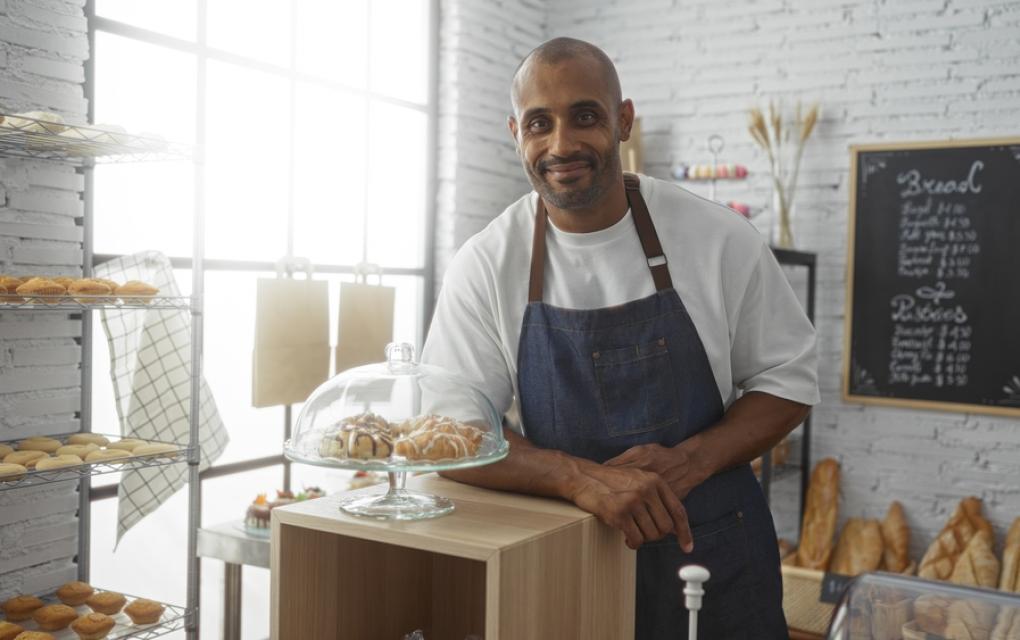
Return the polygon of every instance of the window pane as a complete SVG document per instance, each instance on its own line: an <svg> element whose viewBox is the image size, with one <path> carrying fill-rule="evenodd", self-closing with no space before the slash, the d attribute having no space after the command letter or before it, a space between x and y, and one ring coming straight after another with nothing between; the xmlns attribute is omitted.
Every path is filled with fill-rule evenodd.
<svg viewBox="0 0 1020 640"><path fill-rule="evenodd" d="M197 4L195 0L147 0L143 2L136 0L96 0L96 15L108 18L179 38L194 41L196 36Z"/></svg>
<svg viewBox="0 0 1020 640"><path fill-rule="evenodd" d="M212 47L283 67L290 67L291 27L291 2L276 0L207 0L207 43Z"/></svg>
<svg viewBox="0 0 1020 640"><path fill-rule="evenodd" d="M175 141L192 142L195 136L195 104L196 62L194 56L98 31L96 35L96 56L101 62L96 69L96 123L119 125L134 133L153 132ZM99 253L131 253L145 249L155 249L171 255L190 255L192 242L192 212L194 208L193 167L189 161L99 164L95 170L94 223L95 251Z"/></svg>
<svg viewBox="0 0 1020 640"><path fill-rule="evenodd" d="M372 90L385 95L423 104L427 101L427 82L430 56L428 50L429 0L373 0L371 4L370 47L370 80Z"/></svg>
<svg viewBox="0 0 1020 640"><path fill-rule="evenodd" d="M363 259L363 247L366 165L366 133L364 125L366 114L366 100L362 97L301 82L297 88L296 104L295 227L295 255L311 258L314 263L335 264L355 264Z"/></svg>
<svg viewBox="0 0 1020 640"><path fill-rule="evenodd" d="M373 100L371 107L369 130L368 250L368 261L385 266L420 267L423 263L426 201L425 194L427 162L426 155L427 119L426 113Z"/></svg>
<svg viewBox="0 0 1020 640"><path fill-rule="evenodd" d="M275 260L286 253L289 159L289 84L284 78L215 61L210 61L208 67L206 171L206 255L211 258L232 259Z"/></svg>
<svg viewBox="0 0 1020 640"><path fill-rule="evenodd" d="M299 71L336 81L352 87L364 88L367 69L368 31L367 0L347 0L340 2L333 0L300 0L297 5L297 22L296 63Z"/></svg>

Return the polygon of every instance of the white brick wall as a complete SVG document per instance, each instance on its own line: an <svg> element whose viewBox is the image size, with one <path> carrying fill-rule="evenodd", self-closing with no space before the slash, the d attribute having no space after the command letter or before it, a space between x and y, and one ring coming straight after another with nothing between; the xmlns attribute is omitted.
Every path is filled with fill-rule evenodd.
<svg viewBox="0 0 1020 640"><path fill-rule="evenodd" d="M666 178L673 163L710 161L704 142L712 132L726 136L725 161L746 163L752 171L749 181L719 185L718 198L765 206L770 197L766 163L746 132L746 108L772 99L822 101L824 115L804 159L795 228L798 246L819 253L818 312L823 402L815 411L814 457L837 455L845 468L841 514L881 516L892 496L904 502L914 532L914 552L919 555L963 495L980 495L999 534L1020 511L1020 420L844 405L840 397L850 143L1016 135L1020 132L1020 7L1015 0L735 0L552 0L524 3L444 2L441 111L443 115L438 273L457 246L528 188L503 130L510 73L522 53L539 41L563 34L588 40L605 49L618 65L625 95L633 99L643 120L647 173ZM776 489L779 526L788 535L796 530L796 493L793 483ZM767 234L769 215L755 220Z"/></svg>
<svg viewBox="0 0 1020 640"><path fill-rule="evenodd" d="M35 435L65 433L80 428L75 414L80 404L80 349L81 321L56 312L0 311L0 441ZM58 112L71 122L84 123L87 109L82 86L87 48L86 23L81 0L0 0L0 111L48 110ZM72 167L50 162L0 158L0 274L80 274L82 266L81 229L74 220L82 215L83 178ZM77 551L77 494L73 482L0 492L0 600L16 592L48 591L77 575L72 561Z"/></svg>

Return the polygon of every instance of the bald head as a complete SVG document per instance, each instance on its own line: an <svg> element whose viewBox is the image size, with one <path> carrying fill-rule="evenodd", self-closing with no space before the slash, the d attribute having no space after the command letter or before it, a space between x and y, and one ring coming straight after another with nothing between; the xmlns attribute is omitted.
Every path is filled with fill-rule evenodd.
<svg viewBox="0 0 1020 640"><path fill-rule="evenodd" d="M583 63L590 73L599 76L604 85L612 107L618 106L623 99L619 80L615 67L609 57L599 48L585 41L564 37L560 37L548 41L535 48L519 64L514 75L511 90L511 100L516 115L518 111L520 90L538 66L545 65L551 66L570 60L576 60Z"/></svg>

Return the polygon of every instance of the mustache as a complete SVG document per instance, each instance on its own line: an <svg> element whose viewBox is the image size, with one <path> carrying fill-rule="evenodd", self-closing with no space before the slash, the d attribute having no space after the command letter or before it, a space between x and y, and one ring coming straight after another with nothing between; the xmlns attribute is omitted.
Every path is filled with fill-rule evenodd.
<svg viewBox="0 0 1020 640"><path fill-rule="evenodd" d="M540 173L545 173L550 167L554 167L558 165L564 165L576 162L584 162L593 167L596 166L596 160L594 156L590 154L581 153L577 153L567 157L555 157L545 160L541 160L537 163L536 167Z"/></svg>

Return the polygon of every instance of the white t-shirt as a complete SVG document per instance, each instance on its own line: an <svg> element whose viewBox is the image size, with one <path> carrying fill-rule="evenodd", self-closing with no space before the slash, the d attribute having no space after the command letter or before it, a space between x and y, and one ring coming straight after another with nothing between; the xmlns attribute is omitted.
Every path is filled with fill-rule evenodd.
<svg viewBox="0 0 1020 640"><path fill-rule="evenodd" d="M702 340L725 408L737 398L737 390L763 392L809 405L819 402L815 333L777 261L755 228L737 213L667 182L641 175L639 184L668 262L671 279ZM532 192L516 202L460 248L446 273L421 361L443 367L466 377L484 393L502 415L510 409L517 394L517 355L523 317L527 303L531 252L537 194ZM548 224L543 302L570 309L599 309L643 298L656 292L630 211L613 227L590 233L568 233Z"/></svg>

